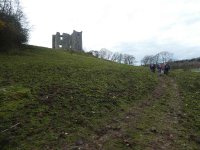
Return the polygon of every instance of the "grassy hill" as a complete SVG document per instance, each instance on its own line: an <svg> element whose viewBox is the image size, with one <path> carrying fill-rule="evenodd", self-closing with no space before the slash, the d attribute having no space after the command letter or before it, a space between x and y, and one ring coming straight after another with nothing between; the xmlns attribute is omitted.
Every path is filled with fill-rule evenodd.
<svg viewBox="0 0 200 150"><path fill-rule="evenodd" d="M175 71L170 75L176 80L179 87L179 90L182 102L182 114L180 114L181 122L185 127L186 131L185 132L189 133L189 137L191 141L194 141L198 143L200 147L200 72L186 71L180 70L180 69Z"/></svg>
<svg viewBox="0 0 200 150"><path fill-rule="evenodd" d="M0 133L0 149L57 149L62 148L66 145L77 145L84 141L91 141L93 134L101 134L103 126L107 125L115 116L119 116L126 111L136 102L145 97L152 92L158 82L155 74L150 73L148 69L124 65L111 62L95 58L89 55L82 53L76 53L31 46L26 46L20 51L7 54L2 52L0 55Z"/></svg>

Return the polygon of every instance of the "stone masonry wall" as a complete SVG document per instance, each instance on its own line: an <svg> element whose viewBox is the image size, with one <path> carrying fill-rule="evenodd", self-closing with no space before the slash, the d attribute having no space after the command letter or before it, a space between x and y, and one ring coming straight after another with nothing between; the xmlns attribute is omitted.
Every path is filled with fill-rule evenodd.
<svg viewBox="0 0 200 150"><path fill-rule="evenodd" d="M61 49L59 48L70 50L78 51L82 51L82 32L78 32L74 30L72 34L70 35L66 33L63 33L61 36L59 32L58 32L54 35L52 35L52 48L55 49Z"/></svg>

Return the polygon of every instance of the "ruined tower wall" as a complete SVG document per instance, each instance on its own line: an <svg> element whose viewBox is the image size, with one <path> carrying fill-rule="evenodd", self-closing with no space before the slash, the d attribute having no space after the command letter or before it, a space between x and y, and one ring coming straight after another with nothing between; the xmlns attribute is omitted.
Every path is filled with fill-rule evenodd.
<svg viewBox="0 0 200 150"><path fill-rule="evenodd" d="M62 38L62 48L65 49L70 49L71 43L71 38L69 34L65 33L63 33Z"/></svg>
<svg viewBox="0 0 200 150"><path fill-rule="evenodd" d="M74 30L71 36L72 44L71 42L72 48L72 50L75 50L82 51L82 32L77 32Z"/></svg>
<svg viewBox="0 0 200 150"><path fill-rule="evenodd" d="M56 49L60 48L61 41L60 40L60 33L58 31L55 36L55 47Z"/></svg>
<svg viewBox="0 0 200 150"><path fill-rule="evenodd" d="M52 35L52 48L57 49L61 48L70 50L69 49L77 51L82 51L82 32L78 32L74 30L72 34L70 35L66 33L63 33L61 36L59 32L56 33L56 35Z"/></svg>
<svg viewBox="0 0 200 150"><path fill-rule="evenodd" d="M55 35L52 35L52 48L55 49Z"/></svg>

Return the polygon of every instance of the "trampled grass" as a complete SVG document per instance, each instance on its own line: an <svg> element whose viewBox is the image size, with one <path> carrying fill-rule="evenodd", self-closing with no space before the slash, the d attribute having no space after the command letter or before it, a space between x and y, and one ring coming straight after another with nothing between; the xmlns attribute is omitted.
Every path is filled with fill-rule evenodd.
<svg viewBox="0 0 200 150"><path fill-rule="evenodd" d="M78 140L82 139L85 141L90 140L91 136L97 129L116 116L131 106L131 104L145 96L152 91L157 83L156 75L150 73L148 69L124 65L98 59L83 53L78 53L28 46L18 52L7 54L4 53L0 54L0 144L0 149L55 149L63 148L64 145L72 145Z"/></svg>
<svg viewBox="0 0 200 150"><path fill-rule="evenodd" d="M181 97L182 95L183 106L183 110L184 114L181 115L182 119L182 124L186 127L188 131L186 132L190 133L190 137L189 138L197 143L200 143L200 74L199 72L185 71L178 70L173 72L172 76L175 77L178 83L180 91Z"/></svg>

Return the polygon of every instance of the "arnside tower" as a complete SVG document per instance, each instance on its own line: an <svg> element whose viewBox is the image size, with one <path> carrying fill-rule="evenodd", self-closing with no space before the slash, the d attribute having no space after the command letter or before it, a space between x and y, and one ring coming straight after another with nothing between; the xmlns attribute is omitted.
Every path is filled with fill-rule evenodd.
<svg viewBox="0 0 200 150"><path fill-rule="evenodd" d="M82 51L82 31L80 32L78 32L74 30L72 34L71 35L66 33L63 33L61 36L59 32L58 32L54 35L52 35L52 48L55 49L64 49L78 51Z"/></svg>

